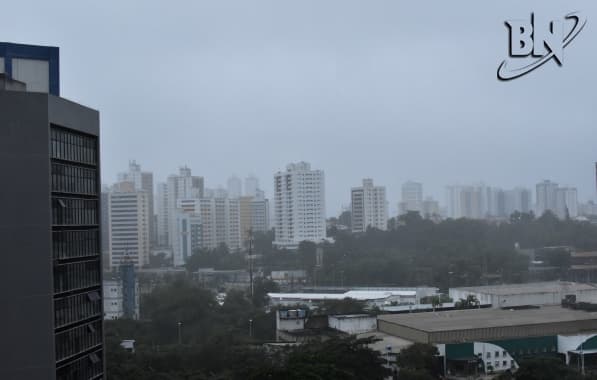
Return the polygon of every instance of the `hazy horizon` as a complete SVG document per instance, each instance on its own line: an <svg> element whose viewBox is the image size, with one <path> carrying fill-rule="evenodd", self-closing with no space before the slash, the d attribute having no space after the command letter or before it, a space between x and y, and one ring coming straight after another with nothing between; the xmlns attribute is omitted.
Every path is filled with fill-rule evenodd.
<svg viewBox="0 0 597 380"><path fill-rule="evenodd" d="M101 111L103 182L112 184L133 158L146 170L153 171L156 184L185 165L206 179L206 187L226 186L227 178L234 174L243 179L250 174L257 176L268 197L272 197L273 174L291 162L306 161L326 174L327 216L336 216L349 201L351 187L358 186L366 176L387 187L391 213L395 213L402 183L411 180L423 183L425 192L445 206L445 185L482 183L506 189L521 186L534 190L535 184L545 179L578 188L579 202L595 198L596 112L592 97L596 84L597 54L590 51L597 38L597 4L589 1L505 1L499 2L379 1L371 3L344 0L287 2L273 1L247 1L187 2L166 7L158 1L82 3L59 1L50 3L14 2L3 8L7 16L0 25L1 41L59 46L61 58L61 95ZM507 56L508 34L504 20L525 19L539 9L545 18L555 18L580 9L588 18L587 28L565 50L562 68L551 62L523 78L503 83L496 79L497 66Z"/></svg>

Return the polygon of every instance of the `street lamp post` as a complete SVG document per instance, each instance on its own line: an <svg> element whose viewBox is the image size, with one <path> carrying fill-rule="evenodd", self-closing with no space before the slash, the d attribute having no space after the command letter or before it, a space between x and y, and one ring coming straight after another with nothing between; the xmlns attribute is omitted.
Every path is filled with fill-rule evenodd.
<svg viewBox="0 0 597 380"><path fill-rule="evenodd" d="M182 323L180 320L177 324L178 328L178 344L181 345L182 343L182 332L181 334Z"/></svg>
<svg viewBox="0 0 597 380"><path fill-rule="evenodd" d="M249 335L251 339L253 336L252 326L253 320L251 319L249 319Z"/></svg>

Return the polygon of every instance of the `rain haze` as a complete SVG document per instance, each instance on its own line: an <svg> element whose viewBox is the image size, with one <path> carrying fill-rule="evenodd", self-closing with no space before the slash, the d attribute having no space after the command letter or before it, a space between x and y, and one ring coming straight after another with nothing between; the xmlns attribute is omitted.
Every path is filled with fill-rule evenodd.
<svg viewBox="0 0 597 380"><path fill-rule="evenodd" d="M395 213L402 183L410 179L424 183L425 194L444 202L444 186L482 182L503 188L518 186L531 188L543 178L578 187L580 202L595 196L593 164L596 160L596 76L597 4L593 1L346 1L215 1L160 2L156 1L42 2L18 1L3 6L0 40L60 47L62 96L101 110L103 182L112 183L134 158L160 182L184 164L206 179L206 187L224 186L229 175L257 175L268 197L272 195L273 173L296 161L309 161L314 168L325 169L327 216L334 216L349 202L351 186L358 186L364 177L371 177L378 184L387 186L391 214ZM566 50L562 68L552 61L530 74L508 83L496 79L497 66L508 54L508 32L503 21L510 19L526 19L538 8L546 18L558 18L578 9L588 17L587 27Z"/></svg>

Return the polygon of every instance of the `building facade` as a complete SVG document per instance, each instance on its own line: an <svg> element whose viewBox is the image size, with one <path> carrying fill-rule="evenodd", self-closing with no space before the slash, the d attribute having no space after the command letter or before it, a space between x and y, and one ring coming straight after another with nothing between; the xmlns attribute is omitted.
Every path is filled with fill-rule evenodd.
<svg viewBox="0 0 597 380"><path fill-rule="evenodd" d="M169 246L169 217L168 208L169 204L168 195L168 187L167 183L157 183L157 200L156 204L157 212L156 219L157 227L156 225L157 235L157 244L161 247L165 247Z"/></svg>
<svg viewBox="0 0 597 380"><path fill-rule="evenodd" d="M108 199L109 221L110 267L115 268L124 263L133 263L135 267L139 268L149 264L150 242L150 219L149 194L142 190L136 190L135 184L131 182L120 182L113 187Z"/></svg>
<svg viewBox="0 0 597 380"><path fill-rule="evenodd" d="M386 198L386 189L382 186L374 186L372 179L363 179L361 187L352 188L351 193L351 224L353 233L364 232L370 227L381 230L387 230L388 210L388 204Z"/></svg>
<svg viewBox="0 0 597 380"><path fill-rule="evenodd" d="M136 191L143 191L147 194L148 200L149 232L150 240L150 244L157 244L156 226L154 226L154 187L153 172L145 172L141 170L141 166L134 160L129 162L129 168L128 172L120 173L118 177L119 182L133 182Z"/></svg>
<svg viewBox="0 0 597 380"><path fill-rule="evenodd" d="M538 217L542 216L546 211L551 211L555 213L556 207L556 195L558 187L558 184L548 180L546 180L536 185L536 212L535 212Z"/></svg>
<svg viewBox="0 0 597 380"><path fill-rule="evenodd" d="M9 255L0 275L4 312L0 317L0 332L3 342L0 352L0 379L101 379L104 375L101 272L100 211L99 205L100 191L99 112L44 92L27 92L26 88L35 91L46 89L16 84L22 91L0 91L0 167L5 185L0 192L0 240ZM57 83L53 82L53 57L37 72L34 63L24 71L48 84L49 93L58 93ZM14 56L7 55L6 44L1 44L0 51L3 61L4 80L11 80L11 75L23 79L16 70ZM20 50L37 51L37 47L18 45ZM38 51L41 55L49 49L42 46ZM57 57L57 49L49 55Z"/></svg>
<svg viewBox="0 0 597 380"><path fill-rule="evenodd" d="M275 236L274 245L283 248L296 249L301 241L320 242L326 238L325 197L325 179L323 170L311 170L310 163L300 162L287 165L286 171L275 173L274 178L274 220Z"/></svg>
<svg viewBox="0 0 597 380"><path fill-rule="evenodd" d="M423 193L423 184L411 181L408 181L402 185L401 192L401 201L398 206L399 210L399 215L407 214L409 211L420 212L422 211Z"/></svg>
<svg viewBox="0 0 597 380"><path fill-rule="evenodd" d="M162 195L167 203L165 212L168 224L167 241L167 245L172 246L171 238L174 234L176 226L176 215L177 201L180 199L201 199L204 195L204 181L203 177L196 176L192 176L191 169L185 166L180 168L178 175L170 175L168 178L166 192ZM160 217L163 223L164 217Z"/></svg>

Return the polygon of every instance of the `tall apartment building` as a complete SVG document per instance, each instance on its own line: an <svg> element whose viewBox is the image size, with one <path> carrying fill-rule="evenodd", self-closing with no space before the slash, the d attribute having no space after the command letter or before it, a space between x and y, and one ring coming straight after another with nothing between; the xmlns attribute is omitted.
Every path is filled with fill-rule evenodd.
<svg viewBox="0 0 597 380"><path fill-rule="evenodd" d="M99 199L100 195L99 112L59 97L58 76L58 48L0 43L0 50L0 169L4 186L0 190L0 242L6 254L0 272L0 294L3 310L0 314L0 334L2 341L0 352L0 378L37 380L100 379L104 377L101 270L100 221Z"/></svg>
<svg viewBox="0 0 597 380"><path fill-rule="evenodd" d="M529 189L521 188L516 188L509 190L505 191L505 202L506 216L509 216L516 211L524 213L528 213L533 210L532 193Z"/></svg>
<svg viewBox="0 0 597 380"><path fill-rule="evenodd" d="M149 226L150 242L152 245L157 243L157 238L156 229L154 225L154 189L153 172L145 172L141 170L141 165L137 164L134 160L129 162L129 171L118 174L118 182L131 182L135 185L135 190L143 191L147 194L149 203Z"/></svg>
<svg viewBox="0 0 597 380"><path fill-rule="evenodd" d="M311 170L310 163L300 162L287 165L286 171L275 173L274 178L274 205L275 211L274 216L275 238L274 244L279 247L291 249L296 249L301 241L319 242L326 238L325 195L325 179L323 170Z"/></svg>
<svg viewBox="0 0 597 380"><path fill-rule="evenodd" d="M472 186L447 186L447 195L448 217L456 219L461 218L480 219L484 217L483 212L484 208L483 201L483 193L480 187Z"/></svg>
<svg viewBox="0 0 597 380"><path fill-rule="evenodd" d="M169 246L169 212L168 208L169 204L168 195L168 183L158 183L156 187L157 187L157 199L156 203L157 213L156 223L157 223L156 229L157 233L157 244L162 247Z"/></svg>
<svg viewBox="0 0 597 380"><path fill-rule="evenodd" d="M351 189L351 217L352 233L365 232L369 227L381 230L387 230L388 212L388 204L386 198L386 188L383 186L374 186L372 179L363 179L361 187L356 187Z"/></svg>
<svg viewBox="0 0 597 380"><path fill-rule="evenodd" d="M422 203L421 216L426 219L435 219L440 217L440 209L439 202L431 198L426 198Z"/></svg>
<svg viewBox="0 0 597 380"><path fill-rule="evenodd" d="M175 224L174 234L172 236L172 242L173 262L175 266L183 266L189 257L193 254L194 250L202 247L202 221L200 213L200 200L196 198L189 199L178 199L177 206L174 212Z"/></svg>
<svg viewBox="0 0 597 380"><path fill-rule="evenodd" d="M423 192L423 185L420 183L409 181L402 185L401 192L401 201L398 208L399 210L399 215L407 214L409 211L422 212Z"/></svg>
<svg viewBox="0 0 597 380"><path fill-rule="evenodd" d="M171 237L176 226L176 218L175 211L178 199L198 199L204 197L204 181L203 177L197 176L192 176L191 169L185 166L180 168L178 175L169 175L165 194L160 195L167 201L166 208L163 212L166 216L168 225L167 236L163 245L172 245ZM160 225L163 221L163 214L158 220ZM161 198L159 204L164 201ZM163 190L158 187L158 190Z"/></svg>
<svg viewBox="0 0 597 380"><path fill-rule="evenodd" d="M138 190L133 182L122 182L115 184L108 198L109 221L110 267L114 268L126 263L131 263L138 268L145 266L149 263L150 245L150 217L149 194L143 190Z"/></svg>
<svg viewBox="0 0 597 380"><path fill-rule="evenodd" d="M239 198L240 229L241 233L241 242L243 247L247 247L251 232L265 232L269 230L269 201L261 196L257 197L249 196L244 196Z"/></svg>
<svg viewBox="0 0 597 380"><path fill-rule="evenodd" d="M244 194L246 196L254 197L257 196L257 192L259 188L259 179L254 176L250 175L245 179Z"/></svg>
<svg viewBox="0 0 597 380"><path fill-rule="evenodd" d="M546 180L536 185L536 215L539 217L549 210L555 213L556 207L556 195L558 187L557 183L547 180Z"/></svg>
<svg viewBox="0 0 597 380"><path fill-rule="evenodd" d="M559 187L556 191L556 201L555 214L561 219L571 218L575 218L579 215L577 193L577 189L570 187Z"/></svg>
<svg viewBox="0 0 597 380"><path fill-rule="evenodd" d="M227 181L227 193L230 198L238 198L243 195L242 194L242 184L241 179L235 176L231 176Z"/></svg>
<svg viewBox="0 0 597 380"><path fill-rule="evenodd" d="M183 266L186 261L198 248L211 249L217 248L220 244L224 244L231 250L241 249L240 216L240 206L239 199L210 197L204 198L179 199L174 213L176 222L172 240L173 257L175 266Z"/></svg>

